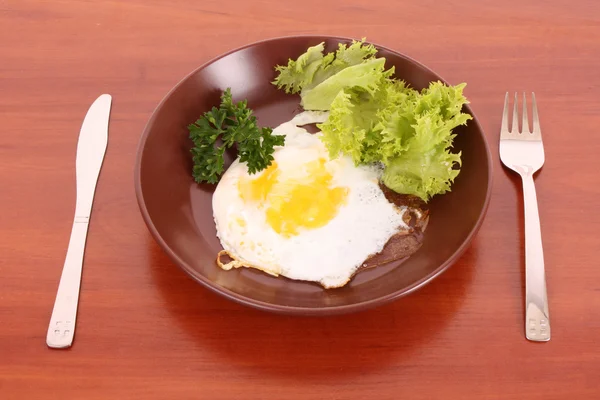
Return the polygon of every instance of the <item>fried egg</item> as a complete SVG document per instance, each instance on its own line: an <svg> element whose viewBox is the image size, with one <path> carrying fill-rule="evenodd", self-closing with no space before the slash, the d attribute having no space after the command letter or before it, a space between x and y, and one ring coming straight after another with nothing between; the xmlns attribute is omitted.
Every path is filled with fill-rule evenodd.
<svg viewBox="0 0 600 400"><path fill-rule="evenodd" d="M275 134L285 135L285 144L275 148L272 165L257 173L249 175L246 164L236 160L221 177L212 199L213 213L218 237L224 250L218 256L217 263L224 269L243 267L255 268L275 276L284 276L291 279L316 282L327 288L344 286L368 257L381 251L389 239L400 230L407 228L402 216L406 209L397 207L387 200L379 186L381 169L375 166L356 166L348 155L330 159L327 149L320 139L320 132L312 135L298 125L325 121L326 113L305 112L274 129ZM230 261L224 259L229 255Z"/></svg>

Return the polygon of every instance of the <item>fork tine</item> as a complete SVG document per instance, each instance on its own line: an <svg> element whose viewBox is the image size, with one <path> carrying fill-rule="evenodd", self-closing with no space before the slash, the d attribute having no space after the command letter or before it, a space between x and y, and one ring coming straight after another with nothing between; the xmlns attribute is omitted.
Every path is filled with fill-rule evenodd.
<svg viewBox="0 0 600 400"><path fill-rule="evenodd" d="M509 104L508 97L509 93L507 92L506 92L504 104L503 117L502 116L501 131L501 137L507 136L509 133L508 121L509 121L508 115L509 113Z"/></svg>
<svg viewBox="0 0 600 400"><path fill-rule="evenodd" d="M517 134L519 133L518 120L518 97L516 91L515 93L514 99L513 116L513 120L511 129L511 133L513 134Z"/></svg>
<svg viewBox="0 0 600 400"><path fill-rule="evenodd" d="M536 100L535 93L532 92L532 107L533 125L533 129L532 133L536 136L540 136L541 138L541 132L538 114L537 105Z"/></svg>
<svg viewBox="0 0 600 400"><path fill-rule="evenodd" d="M529 126L527 110L527 104L526 95L524 91L523 93L523 110L522 129L522 133L531 133L530 129L529 131Z"/></svg>

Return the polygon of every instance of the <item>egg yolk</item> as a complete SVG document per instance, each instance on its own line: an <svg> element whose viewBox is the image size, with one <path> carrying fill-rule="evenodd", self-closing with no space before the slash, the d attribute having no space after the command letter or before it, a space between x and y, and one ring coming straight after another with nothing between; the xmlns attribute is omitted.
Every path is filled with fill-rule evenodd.
<svg viewBox="0 0 600 400"><path fill-rule="evenodd" d="M321 158L306 164L306 174L300 179L279 179L281 173L275 161L256 179L243 179L239 181L238 189L243 200L257 202L266 206L266 221L277 233L285 237L297 235L300 229L312 229L324 226L337 215L339 209L346 201L349 190L345 187L331 187L333 177L325 167L325 159Z"/></svg>
<svg viewBox="0 0 600 400"><path fill-rule="evenodd" d="M268 168L257 178L253 179L241 179L238 183L238 190L242 198L247 201L248 200L255 202L265 200L279 177L280 172L278 169L278 165L274 160Z"/></svg>

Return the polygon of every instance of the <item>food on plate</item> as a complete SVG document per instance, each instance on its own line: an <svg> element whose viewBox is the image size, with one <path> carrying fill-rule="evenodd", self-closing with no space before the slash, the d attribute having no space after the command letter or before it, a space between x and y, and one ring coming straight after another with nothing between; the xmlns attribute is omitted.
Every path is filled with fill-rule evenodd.
<svg viewBox="0 0 600 400"><path fill-rule="evenodd" d="M273 82L278 88L283 89L288 93L300 93L302 108L309 110L328 110L333 100L341 90L347 87L358 87L370 92L374 91L385 74L393 74L393 69L384 72L385 58L374 58L377 51L373 45L366 45L362 42L353 41L352 45L339 44L337 51L324 54L324 42L311 47L296 60L289 60L287 66L275 66L278 75Z"/></svg>
<svg viewBox="0 0 600 400"><path fill-rule="evenodd" d="M226 149L236 145L240 161L246 164L249 172L253 173L268 167L273 159L272 154L276 145L283 145L284 136L272 135L272 129L268 127L259 128L257 124L256 118L248 107L246 99L235 104L232 100L231 91L228 87L222 94L220 108L214 107L195 122L187 127L194 145L191 150L194 164L192 173L195 180L199 182L217 183L224 169L224 162L223 155ZM219 147L217 143L219 139L222 143Z"/></svg>
<svg viewBox="0 0 600 400"><path fill-rule="evenodd" d="M380 252L393 235L408 234L411 229L408 223L408 207L396 205L388 200L379 185L381 168L374 166L355 166L349 155L331 159L319 133L311 134L297 125L323 120L324 115L303 113L276 128L272 133L285 136L285 145L276 147L273 153L274 160L269 167L256 174L250 174L243 162L236 160L222 176L213 195L213 212L219 238L224 249L217 261L222 268L245 267L255 268L276 276L281 275L293 279L317 282L327 288L344 286L369 257Z"/></svg>
<svg viewBox="0 0 600 400"><path fill-rule="evenodd" d="M434 195L448 192L459 171L461 162L460 153L451 153L454 136L451 130L473 118L460 110L468 102L463 94L465 83L450 87L440 82L434 82L420 92L408 87L404 81L394 78L394 67L384 69L385 58L375 58L374 46L355 41L348 47L340 43L337 51L323 55L323 43L310 48L296 60L290 60L287 66L277 66L278 75L273 83L289 93L300 93L304 109L330 110L330 117L318 127L323 131L323 139L333 157L343 154L350 155L356 164L382 163L384 167L382 182L389 188L398 193L415 195L427 202Z"/></svg>
<svg viewBox="0 0 600 400"><path fill-rule="evenodd" d="M188 127L192 142L193 176L197 182L217 183L212 199L213 213L218 237L223 249L217 256L217 265L226 270L241 267L254 268L275 276L318 283L327 288L343 287L361 268L374 267L409 256L419 249L429 218L427 203L432 197L450 191L461 165L461 154L452 152L454 129L473 117L461 111L467 101L463 94L464 84L451 86L435 81L419 92L394 76L394 67L385 69L386 58L377 57L377 49L363 40L339 45L336 51L325 54L324 43L317 44L285 66L275 66L276 76L272 83L289 94L300 94L300 104L305 111L276 127L259 127L246 100L234 104L229 87L222 93L220 106L213 108ZM226 171L223 156L228 147L237 150L237 158ZM315 123L319 132L310 135L302 126Z"/></svg>

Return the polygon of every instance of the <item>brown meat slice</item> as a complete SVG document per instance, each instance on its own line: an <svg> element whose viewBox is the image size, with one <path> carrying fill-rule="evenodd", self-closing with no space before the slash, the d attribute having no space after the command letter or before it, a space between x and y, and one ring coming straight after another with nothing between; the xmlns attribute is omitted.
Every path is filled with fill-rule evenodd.
<svg viewBox="0 0 600 400"><path fill-rule="evenodd" d="M422 244L423 234L427 224L429 216L427 207L425 202L418 197L410 195L401 194L394 192L383 185L380 185L388 201L389 201L398 207L407 206L409 211L404 214L404 221L409 225L409 229L400 231L390 238L384 247L381 252L372 255L366 259L360 269L371 268L408 257L418 250Z"/></svg>

